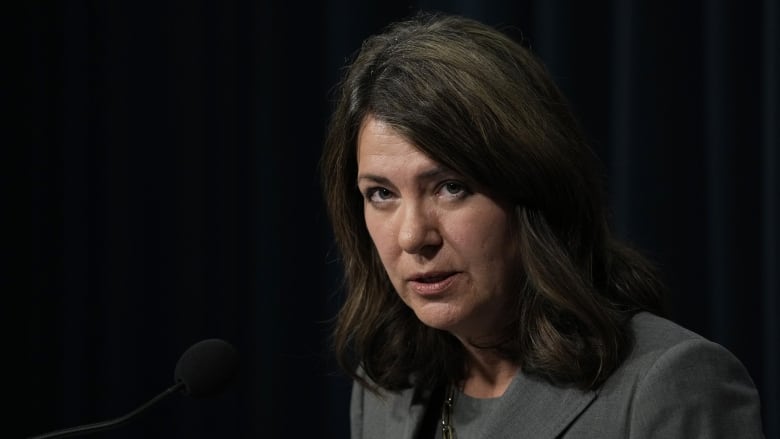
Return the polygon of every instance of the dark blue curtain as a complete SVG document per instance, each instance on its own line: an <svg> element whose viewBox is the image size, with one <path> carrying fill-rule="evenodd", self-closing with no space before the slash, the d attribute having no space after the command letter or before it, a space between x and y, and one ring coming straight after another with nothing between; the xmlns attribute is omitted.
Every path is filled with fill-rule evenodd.
<svg viewBox="0 0 780 439"><path fill-rule="evenodd" d="M241 366L233 385L216 400L173 398L152 409L134 423L105 437L347 437L349 383L334 367L327 336L339 304L340 273L320 195L317 163L335 85L345 62L367 36L420 9L458 13L496 25L525 40L546 63L571 102L605 167L615 230L659 263L670 289L670 318L726 346L743 361L761 392L767 438L780 438L779 372L778 193L778 70L780 7L775 1L660 2L647 0L601 2L535 1L468 1L370 2L338 0L312 5L270 0L255 2L26 2L4 19L22 25L7 39L22 77L7 86L22 97L9 120L24 141L5 143L5 149L19 152L18 180L4 179L11 194L7 207L25 227L6 229L8 239L22 242L8 267L21 281L19 309L10 308L24 335L13 359L21 368L10 438L111 418L129 411L170 386L177 357L192 343L213 336L231 341L240 352Z"/></svg>

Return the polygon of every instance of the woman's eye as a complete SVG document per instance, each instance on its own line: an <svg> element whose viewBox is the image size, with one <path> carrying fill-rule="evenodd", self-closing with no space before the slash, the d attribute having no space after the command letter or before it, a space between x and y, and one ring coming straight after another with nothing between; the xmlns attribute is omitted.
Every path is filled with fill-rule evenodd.
<svg viewBox="0 0 780 439"><path fill-rule="evenodd" d="M464 184L457 182L451 181L453 182L447 182L442 185L440 191L441 191L441 195L451 197L460 197L465 196L468 192L468 190Z"/></svg>
<svg viewBox="0 0 780 439"><path fill-rule="evenodd" d="M385 188L371 188L366 192L366 197L369 201L376 202L380 202L389 200L392 196L392 192Z"/></svg>
<svg viewBox="0 0 780 439"><path fill-rule="evenodd" d="M444 188L451 194L457 194L463 191L464 190L463 186L457 183L451 182L445 184Z"/></svg>

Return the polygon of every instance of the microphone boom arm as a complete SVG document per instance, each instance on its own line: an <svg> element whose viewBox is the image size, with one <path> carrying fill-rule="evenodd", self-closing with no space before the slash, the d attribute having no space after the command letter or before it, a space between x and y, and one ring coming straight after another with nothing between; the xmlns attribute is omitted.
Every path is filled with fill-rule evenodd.
<svg viewBox="0 0 780 439"><path fill-rule="evenodd" d="M63 438L73 436L93 433L107 430L122 426L158 402L181 389L185 386L184 382L180 381L175 384L152 399L131 412L119 417L113 419L80 426L68 428L28 438L29 439L46 439Z"/></svg>

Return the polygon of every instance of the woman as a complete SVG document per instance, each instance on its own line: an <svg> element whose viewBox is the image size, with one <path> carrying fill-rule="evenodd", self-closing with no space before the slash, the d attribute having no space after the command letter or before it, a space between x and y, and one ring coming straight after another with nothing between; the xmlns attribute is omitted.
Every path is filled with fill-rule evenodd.
<svg viewBox="0 0 780 439"><path fill-rule="evenodd" d="M347 295L335 329L335 348L341 364L355 379L351 409L353 438L500 437L761 437L758 395L742 364L723 348L660 317L662 288L648 263L609 234L596 161L563 97L542 65L528 51L498 31L474 21L453 16L417 16L367 40L342 81L322 160L325 197L345 268Z"/></svg>

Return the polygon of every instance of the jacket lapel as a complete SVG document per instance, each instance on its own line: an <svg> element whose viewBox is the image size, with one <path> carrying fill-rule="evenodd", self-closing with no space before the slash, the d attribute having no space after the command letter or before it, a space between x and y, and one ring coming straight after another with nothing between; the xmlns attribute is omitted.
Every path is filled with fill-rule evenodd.
<svg viewBox="0 0 780 439"><path fill-rule="evenodd" d="M558 437L591 403L597 396L596 391L583 391L575 388L554 386L545 381L529 377L519 372L505 394L495 411L489 415L491 420L485 424L493 426L492 431L485 437L498 438L519 438L550 439Z"/></svg>
<svg viewBox="0 0 780 439"><path fill-rule="evenodd" d="M553 439L560 436L566 429L592 402L597 396L596 391L582 391L575 388L554 386L545 381L519 373L514 379L494 411L486 415L484 425L488 426L485 437L493 438L534 439ZM408 389L391 399L392 404L386 415L385 423L387 436L396 439L413 439L417 437L428 405L428 410L439 410L439 407L430 407L431 392Z"/></svg>
<svg viewBox="0 0 780 439"><path fill-rule="evenodd" d="M397 397L389 399L393 402L386 413L385 427L386 435L385 437L397 439L413 439L418 437L426 412L431 405L429 401L431 396L431 392L426 390L416 389L408 389L399 393Z"/></svg>

